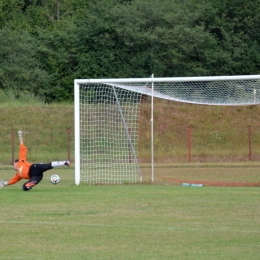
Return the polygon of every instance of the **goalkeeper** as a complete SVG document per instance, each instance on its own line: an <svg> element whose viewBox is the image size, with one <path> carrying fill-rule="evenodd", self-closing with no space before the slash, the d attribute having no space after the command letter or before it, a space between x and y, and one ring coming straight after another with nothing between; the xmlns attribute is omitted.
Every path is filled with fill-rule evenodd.
<svg viewBox="0 0 260 260"><path fill-rule="evenodd" d="M15 184L16 183L22 179L27 179L29 180L22 185L22 190L27 191L31 189L41 181L43 177L43 172L55 168L53 167L63 166L65 165L69 167L71 162L67 161L61 161L53 162L46 164L32 164L27 161L26 158L27 149L23 142L22 133L22 131L18 131L18 133L20 144L19 159L16 159L13 163L14 170L16 171L16 175L10 180L9 181L5 181L1 180L0 183L0 188L2 188L6 186Z"/></svg>

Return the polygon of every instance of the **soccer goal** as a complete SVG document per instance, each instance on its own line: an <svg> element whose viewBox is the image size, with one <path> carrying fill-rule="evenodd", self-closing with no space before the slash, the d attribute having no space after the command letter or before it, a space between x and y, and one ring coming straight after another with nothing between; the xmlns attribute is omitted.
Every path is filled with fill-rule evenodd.
<svg viewBox="0 0 260 260"><path fill-rule="evenodd" d="M144 122L140 122L140 105L148 96L150 99L150 106L151 110L150 119L150 130L147 134L150 140L150 145L151 162L151 181L154 181L154 170L153 127L154 121L153 98L178 102L196 104L222 106L238 106L255 105L260 103L260 75L252 75L250 76L229 76L162 78L131 78L127 79L123 78L119 79L77 79L74 81L75 115L75 182L77 186L81 183L132 183L142 181L142 173L138 158L139 125Z"/></svg>

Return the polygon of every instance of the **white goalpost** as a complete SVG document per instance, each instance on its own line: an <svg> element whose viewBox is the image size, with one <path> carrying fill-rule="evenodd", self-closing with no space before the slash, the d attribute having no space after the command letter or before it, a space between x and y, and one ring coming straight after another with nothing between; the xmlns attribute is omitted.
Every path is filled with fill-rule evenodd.
<svg viewBox="0 0 260 260"><path fill-rule="evenodd" d="M240 106L260 104L260 75L248 75L244 76L222 76L206 77L148 78L94 79L74 79L75 130L75 184L88 183L92 184L99 183L131 183L142 181L142 174L138 159L139 124L142 124L139 118L141 101L147 96L151 96L151 116L150 120L151 128L151 132L146 134L150 135L151 145L151 180L154 181L153 142L153 98L196 104L223 106Z"/></svg>

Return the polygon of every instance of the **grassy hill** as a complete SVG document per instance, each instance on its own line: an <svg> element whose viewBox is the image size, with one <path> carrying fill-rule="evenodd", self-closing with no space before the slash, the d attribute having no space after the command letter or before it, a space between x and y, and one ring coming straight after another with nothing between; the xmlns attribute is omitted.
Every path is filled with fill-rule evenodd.
<svg viewBox="0 0 260 260"><path fill-rule="evenodd" d="M249 149L251 149L251 160L260 160L260 108L258 105L254 106L231 106L227 107L223 106L214 106L196 105L167 101L155 100L154 107L154 138L155 162L188 162L189 151L191 161L196 162L207 162L212 161L216 162L231 161L247 161L249 158ZM142 161L149 161L149 154L146 154L150 146L150 122L149 120L150 102L142 104L140 111L140 137L139 153ZM190 151L187 150L190 145Z"/></svg>
<svg viewBox="0 0 260 260"><path fill-rule="evenodd" d="M249 153L249 129L250 131L250 139L251 153L252 160L260 160L260 106L232 107L200 106L170 102L155 101L154 124L154 136L155 162L188 162L188 142L190 141L191 151L191 160L197 162L222 161L247 161ZM0 143L1 141L0 149L1 155L0 164L10 164L12 159L12 129L14 129L15 137L15 157L18 156L19 145L17 135L18 130L24 131L24 140L28 150L28 160L32 162L47 162L53 160L60 160L67 159L68 155L68 139L67 128L70 128L70 150L71 160L74 160L74 104L57 104L47 105L40 102L9 102L0 104L1 113L0 114ZM141 104L139 126L140 124L138 155L140 162L150 162L150 102ZM188 141L189 130L191 140Z"/></svg>
<svg viewBox="0 0 260 260"><path fill-rule="evenodd" d="M60 104L47 105L41 104L27 105L25 104L16 106L9 105L7 106L2 106L0 116L0 134L1 132L0 140L1 144L0 149L1 156L0 163L5 164L11 163L12 159L12 129L14 129L15 145L15 157L18 156L19 148L19 143L17 135L17 130L22 130L24 134L24 141L28 149L27 157L30 162L47 162L53 160L63 160L68 158L68 139L67 128L70 128L70 134L71 138L70 142L72 157L74 153L74 111L73 105L69 104L64 105Z"/></svg>

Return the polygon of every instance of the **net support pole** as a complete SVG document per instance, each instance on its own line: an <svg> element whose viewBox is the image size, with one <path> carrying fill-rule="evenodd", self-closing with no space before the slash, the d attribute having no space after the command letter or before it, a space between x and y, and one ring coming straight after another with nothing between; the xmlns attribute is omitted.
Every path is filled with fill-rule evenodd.
<svg viewBox="0 0 260 260"><path fill-rule="evenodd" d="M153 124L154 120L154 89L154 82L152 82L152 87L151 104L151 117L150 121L151 129L151 179L153 183L154 181L154 128ZM154 74L153 73L151 77L154 78Z"/></svg>
<svg viewBox="0 0 260 260"><path fill-rule="evenodd" d="M75 122L74 120L75 134L75 184L78 185L80 184L80 96L79 98L80 92L80 86L75 79L74 84L74 114Z"/></svg>
<svg viewBox="0 0 260 260"><path fill-rule="evenodd" d="M132 142L128 129L123 113L121 108L120 103L118 99L116 91L114 86L113 85L113 90L116 100L117 105L119 110L124 127L126 133L127 139L128 137L129 144L131 148L132 152L135 162L136 165L139 173L139 180L142 181L142 175L137 159L136 155Z"/></svg>

